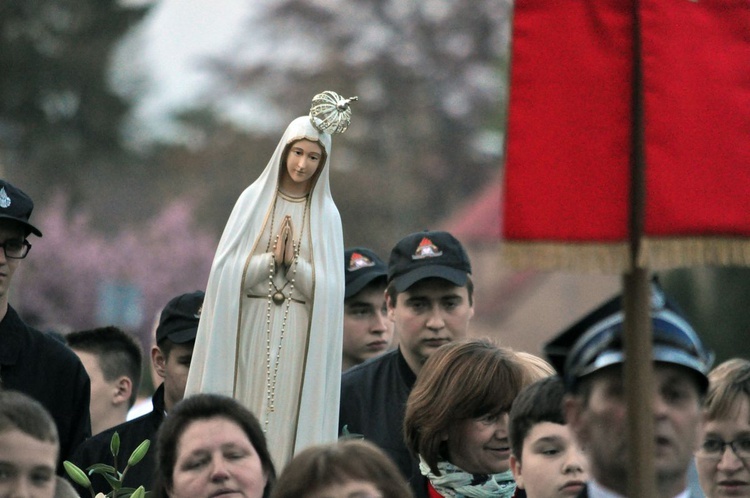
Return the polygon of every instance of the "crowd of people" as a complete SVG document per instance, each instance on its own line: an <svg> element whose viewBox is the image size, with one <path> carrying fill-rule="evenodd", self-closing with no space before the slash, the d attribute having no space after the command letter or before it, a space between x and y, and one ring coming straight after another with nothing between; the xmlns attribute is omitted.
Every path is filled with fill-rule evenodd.
<svg viewBox="0 0 750 498"><path fill-rule="evenodd" d="M624 315L620 296L611 299L556 336L544 349L548 360L469 335L475 304L471 261L460 241L443 230L408 233L394 245L387 263L367 247L343 248L325 241L338 235L326 174L331 138L296 119L287 131L259 183L241 198L222 238L206 292L199 290L174 296L161 311L150 356L152 368L162 380L152 398L152 411L132 420L125 419L138 391L143 363L140 347L124 332L112 326L71 333L63 340L28 326L8 303L13 275L41 231L29 222L34 202L18 188L0 179L0 497L87 496L112 491L113 477L84 471L95 464L115 465L117 485L123 489L143 487L159 498L231 496L287 498L591 497L606 498L628 496L630 443L623 380ZM654 380L651 410L654 423L654 471L658 498L690 497L690 471L695 470L706 497L750 496L750 360L732 359L711 370L713 358L687 320L654 282L650 309ZM328 215L321 240L310 235ZM261 204L260 214L242 218ZM258 226L251 235L243 224Z"/></svg>

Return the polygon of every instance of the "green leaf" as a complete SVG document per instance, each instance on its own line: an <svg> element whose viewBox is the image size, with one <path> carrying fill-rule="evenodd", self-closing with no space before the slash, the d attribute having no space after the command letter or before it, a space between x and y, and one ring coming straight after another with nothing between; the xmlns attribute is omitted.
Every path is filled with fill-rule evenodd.
<svg viewBox="0 0 750 498"><path fill-rule="evenodd" d="M102 474L102 476L106 479L110 486L113 490L119 490L122 486L122 484L120 480L110 475L106 474Z"/></svg>
<svg viewBox="0 0 750 498"><path fill-rule="evenodd" d="M136 488L128 487L124 487L120 489L112 492L114 497L121 498L119 497L124 497L126 498L131 496L136 490Z"/></svg>
<svg viewBox="0 0 750 498"><path fill-rule="evenodd" d="M130 498L144 498L145 494L145 489L143 486L139 486L131 496Z"/></svg>
<svg viewBox="0 0 750 498"><path fill-rule="evenodd" d="M88 477L84 471L71 462L67 460L63 462L64 468L69 477L75 482L80 485L86 488L91 488L91 483Z"/></svg>
<svg viewBox="0 0 750 498"><path fill-rule="evenodd" d="M115 468L109 465L98 463L100 464L93 464L87 468L88 475L99 474L101 475L106 474L110 474L113 476L117 476L117 472Z"/></svg>
<svg viewBox="0 0 750 498"><path fill-rule="evenodd" d="M142 460L146 454L150 446L150 440L146 439L133 451L128 461L128 466L134 466Z"/></svg>
<svg viewBox="0 0 750 498"><path fill-rule="evenodd" d="M118 456L120 447L120 437L117 431L115 431L112 436L110 445L110 449L113 456L116 457Z"/></svg>

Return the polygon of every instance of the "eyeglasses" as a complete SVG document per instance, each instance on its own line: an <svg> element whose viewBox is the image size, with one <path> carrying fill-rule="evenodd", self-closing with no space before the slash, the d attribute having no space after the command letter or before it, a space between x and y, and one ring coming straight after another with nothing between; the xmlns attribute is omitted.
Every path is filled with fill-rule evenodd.
<svg viewBox="0 0 750 498"><path fill-rule="evenodd" d="M696 456L708 459L718 460L722 458L726 447L730 447L737 457L743 460L750 460L750 438L744 438L726 442L720 439L708 439L704 441L699 449L696 453Z"/></svg>
<svg viewBox="0 0 750 498"><path fill-rule="evenodd" d="M6 258L15 259L22 259L26 257L32 246L27 240L10 239L0 244L3 249Z"/></svg>

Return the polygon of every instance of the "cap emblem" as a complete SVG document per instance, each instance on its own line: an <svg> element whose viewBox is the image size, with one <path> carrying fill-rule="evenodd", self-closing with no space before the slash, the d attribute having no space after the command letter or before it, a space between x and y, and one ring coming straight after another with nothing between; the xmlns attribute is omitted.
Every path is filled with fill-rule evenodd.
<svg viewBox="0 0 750 498"><path fill-rule="evenodd" d="M650 285L651 289L650 304L652 312L653 311L663 310L666 306L666 298L661 287L652 282Z"/></svg>
<svg viewBox="0 0 750 498"><path fill-rule="evenodd" d="M351 256L348 267L348 271L356 271L364 268L369 267L375 266L375 263L368 257L354 251Z"/></svg>
<svg viewBox="0 0 750 498"><path fill-rule="evenodd" d="M424 237L419 244L414 254L412 255L412 259L416 260L437 257L441 256L444 253L435 245L434 245L430 239L426 237Z"/></svg>
<svg viewBox="0 0 750 498"><path fill-rule="evenodd" d="M200 318L202 311L202 304L194 315L195 318L198 319Z"/></svg>
<svg viewBox="0 0 750 498"><path fill-rule="evenodd" d="M0 207L4 208L8 208L11 204L11 200L9 196L7 194L4 187L3 186L0 190Z"/></svg>

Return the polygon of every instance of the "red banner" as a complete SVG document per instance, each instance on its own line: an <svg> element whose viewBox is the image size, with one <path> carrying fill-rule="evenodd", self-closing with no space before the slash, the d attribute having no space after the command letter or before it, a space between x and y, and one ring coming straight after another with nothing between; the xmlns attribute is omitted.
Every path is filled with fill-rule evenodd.
<svg viewBox="0 0 750 498"><path fill-rule="evenodd" d="M511 82L503 221L506 256L521 266L544 268L591 268L621 272L628 264L629 191L632 148L634 68L636 57L642 60L646 183L645 226L641 263L655 269L692 264L750 264L750 202L750 4L745 0L641 0L638 13L632 0L560 2L520 0L515 3L511 66ZM635 16L640 15L641 53L634 53Z"/></svg>
<svg viewBox="0 0 750 498"><path fill-rule="evenodd" d="M749 259L745 239L750 233L750 2L744 0L658 1L642 1L641 13L643 48L647 196L645 226L646 238L642 261L652 267L668 267L677 264L725 263L747 263Z"/></svg>

